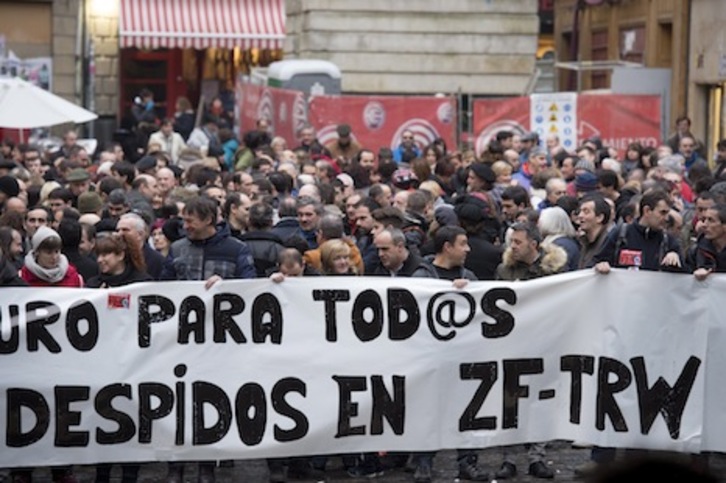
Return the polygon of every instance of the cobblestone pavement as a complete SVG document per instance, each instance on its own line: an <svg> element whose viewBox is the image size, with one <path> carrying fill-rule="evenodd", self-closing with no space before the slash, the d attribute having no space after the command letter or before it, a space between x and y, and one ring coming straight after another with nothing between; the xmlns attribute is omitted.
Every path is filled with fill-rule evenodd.
<svg viewBox="0 0 726 483"><path fill-rule="evenodd" d="M555 472L555 481L566 482L582 481L574 475L574 468L589 459L589 449L575 449L569 442L552 442L548 444L547 463ZM240 460L234 462L232 467L216 467L216 483L267 483L269 475L266 462L262 460ZM383 483L400 483L413 481L412 474L400 469L387 470L383 476L375 479L354 479L346 475L339 457L333 457L328 460L326 475L328 483L364 481L373 481ZM437 454L434 464L434 483L456 482L457 468L456 451L442 451ZM166 463L151 463L143 465L139 477L139 483L165 483ZM493 448L480 451L479 465L492 474L501 465L501 449ZM517 477L509 481L515 483L539 481L527 475L527 454L520 445L514 451L518 472ZM712 454L705 458L709 471L726 483L726 454ZM94 483L95 471L92 466L75 467L76 475L80 483ZM49 469L35 469L33 482L46 483L51 482ZM196 467L188 464L185 476L185 483L196 483ZM115 467L112 476L112 483L120 483L120 474ZM686 455L673 455L673 458L688 459ZM292 481L315 481L313 480L288 480ZM6 481L0 476L0 481Z"/></svg>

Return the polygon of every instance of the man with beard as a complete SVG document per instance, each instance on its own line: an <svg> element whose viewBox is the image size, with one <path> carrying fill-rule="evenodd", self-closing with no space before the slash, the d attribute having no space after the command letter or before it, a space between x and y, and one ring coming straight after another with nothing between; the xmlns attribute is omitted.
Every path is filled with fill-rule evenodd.
<svg viewBox="0 0 726 483"><path fill-rule="evenodd" d="M361 149L361 145L352 138L350 125L346 124L339 124L336 130L338 136L337 140L332 141L326 144L325 148L330 152L332 159L336 161L341 168L348 166L357 155Z"/></svg>
<svg viewBox="0 0 726 483"><path fill-rule="evenodd" d="M227 195L226 199L223 205L222 213L230 228L231 235L239 239L248 229L250 208L252 203L249 197L241 193L234 192Z"/></svg>
<svg viewBox="0 0 726 483"><path fill-rule="evenodd" d="M377 250L373 242L373 236L372 232L374 221L372 213L378 208L374 201L369 198L363 198L358 203L355 210L356 228L354 232L356 243L364 262L365 268L365 273L373 273L378 262Z"/></svg>
<svg viewBox="0 0 726 483"><path fill-rule="evenodd" d="M597 192L584 196L580 202L577 217L578 230L580 234L580 244L581 248L578 266L579 269L588 268L592 268L594 265L593 257L599 252L607 236L608 230L610 223L611 208L602 195Z"/></svg>
<svg viewBox="0 0 726 483"><path fill-rule="evenodd" d="M525 281L566 271L567 255L562 248L553 244L541 245L542 237L535 225L528 223L515 223L512 227L510 246L505 250L502 262L497 269L496 276L497 280L516 281ZM544 462L546 443L532 443L526 445L529 461L528 474L537 478L548 479L554 478L554 473ZM517 473L516 467L511 457L511 452L505 447L503 451L503 462L501 468L496 474L496 479L512 479Z"/></svg>

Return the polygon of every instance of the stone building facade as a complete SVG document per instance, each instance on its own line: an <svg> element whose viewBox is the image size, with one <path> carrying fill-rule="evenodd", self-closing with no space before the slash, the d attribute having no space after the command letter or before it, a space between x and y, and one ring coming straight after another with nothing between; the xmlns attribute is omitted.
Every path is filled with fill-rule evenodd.
<svg viewBox="0 0 726 483"><path fill-rule="evenodd" d="M706 142L709 153L714 154L716 142L726 137L724 90L726 86L726 34L723 29L726 18L726 3L722 0L613 0L603 1L598 5L588 5L582 0L555 0L555 41L558 61L628 60L640 63L647 67L671 69L671 92L669 116L673 123L677 117L687 115L692 121L692 131ZM610 88L610 72L596 71L583 74L583 89ZM569 72L564 71L559 74L559 90L572 89ZM665 127L668 132L673 130L673 125ZM579 28L574 28L576 18Z"/></svg>
<svg viewBox="0 0 726 483"><path fill-rule="evenodd" d="M536 0L511 0L505 1L459 0L448 2L433 0L408 0L404 2L392 2L387 0L287 0L287 39L284 58L313 58L331 61L342 69L342 91L352 93L452 93L460 90L464 93L499 95L522 95L533 75L538 41L539 22L537 14L538 4Z"/></svg>

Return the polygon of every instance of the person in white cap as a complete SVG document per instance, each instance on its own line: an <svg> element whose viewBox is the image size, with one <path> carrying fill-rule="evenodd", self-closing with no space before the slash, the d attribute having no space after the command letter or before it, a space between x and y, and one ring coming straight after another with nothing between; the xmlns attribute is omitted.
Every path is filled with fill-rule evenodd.
<svg viewBox="0 0 726 483"><path fill-rule="evenodd" d="M38 287L58 286L67 287L83 287L84 283L76 269L61 252L62 242L61 238L55 230L45 226L41 226L36 231L31 240L32 250L26 256L19 276L31 286Z"/></svg>

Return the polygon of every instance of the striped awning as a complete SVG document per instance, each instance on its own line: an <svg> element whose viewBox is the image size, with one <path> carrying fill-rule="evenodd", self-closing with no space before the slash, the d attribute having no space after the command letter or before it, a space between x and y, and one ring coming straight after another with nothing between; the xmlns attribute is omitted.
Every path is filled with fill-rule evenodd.
<svg viewBox="0 0 726 483"><path fill-rule="evenodd" d="M285 36L285 0L121 0L121 9L119 21L120 47L135 47L145 49L168 48L243 48L282 49Z"/></svg>

